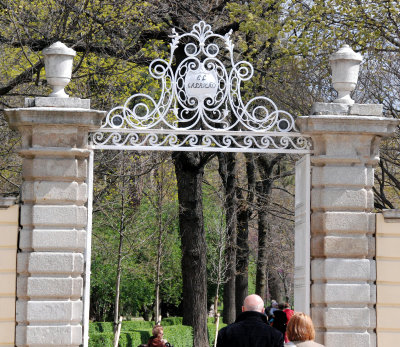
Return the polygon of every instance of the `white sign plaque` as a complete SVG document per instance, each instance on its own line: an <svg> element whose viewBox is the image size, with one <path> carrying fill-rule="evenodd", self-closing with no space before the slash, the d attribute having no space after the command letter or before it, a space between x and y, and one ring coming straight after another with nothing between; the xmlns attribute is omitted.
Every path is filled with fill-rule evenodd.
<svg viewBox="0 0 400 347"><path fill-rule="evenodd" d="M217 74L215 69L210 70L206 70L203 64L200 64L199 68L195 70L189 70L186 75L184 84L186 93L190 97L194 97L199 100L203 100L206 98L210 98L214 99L217 93L218 89L218 81Z"/></svg>

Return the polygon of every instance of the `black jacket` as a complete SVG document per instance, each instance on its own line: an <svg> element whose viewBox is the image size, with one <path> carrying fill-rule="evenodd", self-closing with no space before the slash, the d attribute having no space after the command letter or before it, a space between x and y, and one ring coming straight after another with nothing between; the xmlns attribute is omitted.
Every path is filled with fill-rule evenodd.
<svg viewBox="0 0 400 347"><path fill-rule="evenodd" d="M266 316L258 312L250 311L240 313L235 322L221 329L219 332L217 340L217 347L284 347L284 339L282 333L268 325Z"/></svg>

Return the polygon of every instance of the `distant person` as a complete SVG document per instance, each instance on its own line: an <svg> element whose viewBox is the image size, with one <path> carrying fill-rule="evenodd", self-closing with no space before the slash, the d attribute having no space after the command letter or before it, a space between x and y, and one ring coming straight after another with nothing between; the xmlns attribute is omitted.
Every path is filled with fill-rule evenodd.
<svg viewBox="0 0 400 347"><path fill-rule="evenodd" d="M325 347L322 345L314 342L315 336L315 331L313 323L310 317L304 313L298 312L293 315L290 320L287 327L287 337L291 342L287 343L286 346L290 346L293 345L301 347Z"/></svg>
<svg viewBox="0 0 400 347"><path fill-rule="evenodd" d="M163 338L163 327L160 325L158 324L154 326L152 330L152 335L153 335L149 340L147 346L148 347L168 347L172 346Z"/></svg>
<svg viewBox="0 0 400 347"><path fill-rule="evenodd" d="M291 309L289 304L287 301L284 305L283 313L284 311L287 317L287 323L288 323L290 319L293 315L294 314L294 310Z"/></svg>
<svg viewBox="0 0 400 347"><path fill-rule="evenodd" d="M287 324L287 318L286 313L279 309L274 311L273 318L271 321L271 326L281 332L285 337L285 342L286 342L290 341L285 336Z"/></svg>
<svg viewBox="0 0 400 347"><path fill-rule="evenodd" d="M218 334L217 343L217 347L284 347L284 341L283 336L280 332L268 325L267 318L264 312L264 302L260 296L253 294L245 298L242 308L242 312L237 318L235 322L221 329Z"/></svg>
<svg viewBox="0 0 400 347"><path fill-rule="evenodd" d="M273 312L279 308L279 305L277 301L273 300L271 302L271 308L268 313L269 316L273 316Z"/></svg>

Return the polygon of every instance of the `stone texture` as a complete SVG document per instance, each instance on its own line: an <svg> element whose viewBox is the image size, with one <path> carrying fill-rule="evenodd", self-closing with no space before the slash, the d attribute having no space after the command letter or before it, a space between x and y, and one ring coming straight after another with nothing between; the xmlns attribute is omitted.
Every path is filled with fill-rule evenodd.
<svg viewBox="0 0 400 347"><path fill-rule="evenodd" d="M367 259L343 259L331 258L329 259L316 259L311 262L311 268L312 278L315 280L330 280L335 281L339 280L360 281L369 281L373 275L370 270L375 267L375 261Z"/></svg>
<svg viewBox="0 0 400 347"><path fill-rule="evenodd" d="M328 328L332 329L336 328L343 329L362 329L367 330L371 325L370 318L370 314L371 310L367 307L359 308L334 308L314 307L312 310L313 322L315 327L322 328Z"/></svg>
<svg viewBox="0 0 400 347"><path fill-rule="evenodd" d="M71 323L76 324L80 323L82 316L82 307L83 309L82 301L78 300L79 301L17 301L17 312L22 316L26 316L27 321L31 323L37 323L44 324L57 321L61 324Z"/></svg>
<svg viewBox="0 0 400 347"><path fill-rule="evenodd" d="M15 272L2 272L4 273L0 273L0 292L1 292L3 296L14 297L15 297L16 276Z"/></svg>
<svg viewBox="0 0 400 347"><path fill-rule="evenodd" d="M43 274L60 274L77 275L83 273L84 269L84 261L83 254L79 253L37 252L32 253L18 253L18 273Z"/></svg>
<svg viewBox="0 0 400 347"><path fill-rule="evenodd" d="M337 210L340 211L365 210L368 206L368 191L364 189L357 189L329 188L321 189L317 188L313 188L311 195L311 208L319 207L317 208L333 211Z"/></svg>
<svg viewBox="0 0 400 347"><path fill-rule="evenodd" d="M385 222L389 223L393 222L396 223L400 223L400 209L388 209L382 211L383 217L384 215Z"/></svg>
<svg viewBox="0 0 400 347"><path fill-rule="evenodd" d="M28 158L23 161L22 168L22 173L26 180L36 180L45 181L56 178L61 181L79 181L83 182L87 176L87 164L86 160L78 160L74 158L38 158L34 160Z"/></svg>
<svg viewBox="0 0 400 347"><path fill-rule="evenodd" d="M22 345L45 346L49 346L53 345L58 346L80 346L82 339L82 327L79 325L63 325L59 326L17 326L16 331L16 342L17 346Z"/></svg>
<svg viewBox="0 0 400 347"><path fill-rule="evenodd" d="M18 304L17 309L16 346L78 346L82 345L83 289L84 255L86 246L87 210L86 204L88 197L86 180L90 150L88 146L88 131L97 129L105 113L82 108L88 107L90 102L74 99L35 98L35 107L5 111L11 127L20 131L22 136L20 155L23 159L23 176L24 182L21 196L23 203L21 210L21 228L17 269L17 290Z"/></svg>
<svg viewBox="0 0 400 347"><path fill-rule="evenodd" d="M33 98L25 98L25 107L54 107L73 108L77 108L90 109L90 99L71 98L45 97L37 97Z"/></svg>
<svg viewBox="0 0 400 347"><path fill-rule="evenodd" d="M327 283L321 284L313 284L311 288L312 294L312 301L315 303L338 304L351 304L356 305L365 304L365 305L370 303L370 291L371 289L369 283L359 284L349 284L347 280L345 283L337 284L338 283L332 284Z"/></svg>
<svg viewBox="0 0 400 347"><path fill-rule="evenodd" d="M371 337L369 333L365 331L366 332L347 332L341 331L339 332L328 332L324 333L324 337L325 345L329 347L357 347L364 346L375 347L371 342Z"/></svg>
<svg viewBox="0 0 400 347"><path fill-rule="evenodd" d="M87 201L87 187L86 183L70 182L63 182L45 181L35 182L29 181L23 183L22 187L23 193L26 198L26 201L33 201L46 204L57 203L71 203L82 204Z"/></svg>
<svg viewBox="0 0 400 347"><path fill-rule="evenodd" d="M20 231L20 248L24 250L47 251L68 251L83 252L86 244L86 230L62 229L56 229L52 230L35 228L33 229L25 228Z"/></svg>
<svg viewBox="0 0 400 347"><path fill-rule="evenodd" d="M383 110L383 105L379 104L354 104L352 105L336 103L314 103L311 109L311 115L351 115L368 116L372 116L381 117Z"/></svg>
<svg viewBox="0 0 400 347"><path fill-rule="evenodd" d="M366 257L369 253L369 241L367 237L363 236L350 237L350 236L342 237L344 236L319 236L319 235L312 238L311 243L311 256L316 257L342 257L347 258L351 257L360 258Z"/></svg>
<svg viewBox="0 0 400 347"><path fill-rule="evenodd" d="M297 123L301 132L311 136L313 141L314 155L311 160L312 164L311 221L311 278L313 283L311 287L311 310L317 333L317 341L328 347L374 347L376 343L376 313L374 307L377 297L376 287L374 282L377 277L375 266L375 244L373 235L375 231L375 216L373 212L373 167L379 161L379 144L382 137L392 135L398 121L381 117L381 105L355 105L325 104L314 104L312 117L299 117Z"/></svg>
<svg viewBox="0 0 400 347"><path fill-rule="evenodd" d="M10 298L8 297L0 297L0 308L1 306L0 313L0 321L8 321L14 318L15 314L15 300L10 300ZM1 334L0 337L0 346L2 343L1 338Z"/></svg>
<svg viewBox="0 0 400 347"><path fill-rule="evenodd" d="M399 294L400 290L400 251L399 253L400 227L399 210L387 210L377 216L376 254L377 272L377 303L376 307L377 315L377 334L378 346L384 346L397 345L400 337L400 326L398 323L398 319L400 312L400 298Z"/></svg>
<svg viewBox="0 0 400 347"><path fill-rule="evenodd" d="M57 299L57 298L64 299L79 299L82 295L83 285L83 281L82 277L74 278L50 277L26 277L26 294L23 293L22 295L32 298L42 298ZM18 278L17 287L18 287L20 277Z"/></svg>
<svg viewBox="0 0 400 347"><path fill-rule="evenodd" d="M347 187L372 187L373 183L373 170L365 167L352 167L324 166L322 167L314 167L312 171L312 181L314 187L322 186L327 187L333 187L337 186L342 187L345 183Z"/></svg>
<svg viewBox="0 0 400 347"><path fill-rule="evenodd" d="M358 233L362 234L366 232L373 233L375 230L375 214L362 212L337 212L328 211L324 212L316 212L311 215L311 225L314 232L331 234L333 233L350 234Z"/></svg>
<svg viewBox="0 0 400 347"><path fill-rule="evenodd" d="M0 321L0 326L1 346L4 347L14 347L14 341L15 327L15 323L13 322Z"/></svg>

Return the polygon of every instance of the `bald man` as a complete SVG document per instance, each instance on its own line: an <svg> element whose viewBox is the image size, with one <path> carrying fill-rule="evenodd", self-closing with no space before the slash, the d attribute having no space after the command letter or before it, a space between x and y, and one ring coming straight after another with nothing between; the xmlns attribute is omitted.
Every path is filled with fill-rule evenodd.
<svg viewBox="0 0 400 347"><path fill-rule="evenodd" d="M217 347L284 347L284 339L282 333L268 325L267 318L264 312L264 302L260 296L253 294L245 298L242 308L242 312L237 318L235 322L221 329L219 332L217 340Z"/></svg>

